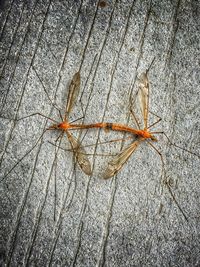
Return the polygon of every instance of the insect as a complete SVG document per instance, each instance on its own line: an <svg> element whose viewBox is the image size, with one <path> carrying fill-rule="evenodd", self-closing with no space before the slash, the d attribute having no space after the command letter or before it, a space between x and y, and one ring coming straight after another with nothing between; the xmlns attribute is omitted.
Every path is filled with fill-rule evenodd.
<svg viewBox="0 0 200 267"><path fill-rule="evenodd" d="M63 118L61 113L59 109L55 106L58 109L61 120L61 122L59 122L40 113L35 113L24 117L17 120L17 121L30 117L30 116L39 115L49 120L54 122L55 123L45 130L36 142L34 146L21 157L18 161L4 176L1 180L2 182L9 174L27 155L34 149L41 139L46 131L51 130L60 130L61 132L57 139L62 138L65 133L71 145L76 160L80 167L86 175L91 175L92 173L91 165L89 160L88 159L85 149L81 146L81 144L78 139L73 136L69 131L69 129L78 129L82 128L82 125L70 123L68 122L68 118L71 111L74 106L75 103L80 89L80 73L78 72L76 73L75 73L69 86L69 90L64 118Z"/></svg>
<svg viewBox="0 0 200 267"><path fill-rule="evenodd" d="M94 128L100 128L106 130L120 131L124 132L128 132L133 134L137 139L126 148L118 154L109 162L103 177L106 179L110 178L119 172L120 170L141 142L146 141L159 155L161 159L162 163L162 169L164 169L164 163L162 155L158 150L151 142L157 142L157 138L153 134L164 134L168 140L170 144L175 146L197 156L196 154L175 144L172 143L164 132L153 132L149 131L150 128L159 122L162 119L160 118L155 122L152 125L148 126L149 104L149 83L147 74L149 69L144 73L142 74L139 80L139 88L138 92L140 103L140 108L143 116L144 128L141 130L139 124L133 112L131 112L136 122L138 129L133 128L123 124L104 122L99 123L83 124L79 124L69 123L68 120L69 115L76 101L77 97L79 93L80 85L80 73L78 72L74 75L69 87L69 90L64 118L63 119L59 109L59 113L61 118L61 122L58 122L40 113L36 113L22 118L26 118L38 114L54 122L56 122L45 130L58 130L62 131L60 138L66 133L67 136L70 143L76 159L80 167L86 175L92 175L91 165L89 161L84 147L82 147L80 142L71 134L69 130L87 129ZM35 147L39 140L38 140L34 147L23 156L6 175L6 177L22 159Z"/></svg>
<svg viewBox="0 0 200 267"><path fill-rule="evenodd" d="M73 77L69 87L69 91L67 100L66 109L65 113L64 118L61 123L54 124L49 127L48 130L51 130L55 129L63 131L62 132L62 137L65 132L67 136L77 161L81 169L82 169L85 174L90 175L92 174L91 165L89 161L85 150L81 145L81 144L69 131L69 129L77 129L81 128L82 125L76 124L71 124L68 122L68 118L71 111L75 103L79 93L80 85L80 74L78 71Z"/></svg>
<svg viewBox="0 0 200 267"><path fill-rule="evenodd" d="M123 131L131 133L137 137L132 143L113 158L108 164L103 176L104 180L112 177L118 173L129 158L140 144L145 141L157 152L160 157L162 165L162 174L164 174L164 183L168 189L169 192L173 200L182 214L186 221L188 221L188 218L184 211L179 204L175 197L167 178L165 168L163 157L160 151L155 147L153 143L158 141L154 134L164 134L170 144L185 151L194 155L200 158L198 154L192 152L184 148L172 143L166 134L162 131L150 131L150 128L156 125L161 119L159 116L157 121L150 125L148 125L149 107L149 83L147 73L149 72L147 71L142 74L139 80L139 88L138 92L139 100L140 107L143 119L144 128L140 129L139 123L136 118L133 111L131 113L137 125L138 129L131 128L125 125L112 123L108 124L108 123L99 124L99 127L102 128L109 129L117 131Z"/></svg>
<svg viewBox="0 0 200 267"><path fill-rule="evenodd" d="M147 73L142 73L142 74L139 80L139 91L138 91L140 107L143 117L144 129L136 129L122 125L112 125L111 129L126 131L132 133L136 136L136 140L127 147L116 156L109 162L105 172L104 174L104 178L107 179L117 174L129 158L136 149L141 142L145 141L153 147L158 153L158 151L150 141L157 142L157 138L153 135L159 132L150 132L149 130L155 123L152 125L148 126L149 103L149 83L147 75ZM139 123L137 121L135 115L134 117L137 123L138 128L139 127ZM163 163L163 159L161 157L162 161ZM160 156L162 157L161 153Z"/></svg>
<svg viewBox="0 0 200 267"><path fill-rule="evenodd" d="M159 119L151 125L148 125L149 107L149 83L147 74L148 70L146 72L142 73L139 79L139 88L138 92L139 100L140 107L143 119L144 128L140 130L140 126L132 110L131 112L137 125L138 129L131 128L125 125L112 123L105 123L99 124L99 127L113 130L118 131L122 131L131 133L136 136L136 140L123 150L110 161L108 165L104 174L104 180L112 177L120 171L123 166L139 145L141 143L145 141L159 154L162 164L162 171L164 171L164 161L162 155L152 142L156 142L158 141L154 134L164 134L170 144L196 156L199 158L199 155L175 144L171 142L167 135L162 131L150 131L150 128L156 125L161 119L161 118L157 116Z"/></svg>
<svg viewBox="0 0 200 267"><path fill-rule="evenodd" d="M150 128L156 125L161 119L161 118L157 116L159 119L151 125L148 125L148 117L150 112L149 109L149 83L147 74L149 69L146 72L142 73L139 79L139 87L138 94L140 107L143 119L144 128L140 129L139 123L136 118L132 109L131 112L137 125L138 129L133 128L123 124L104 122L100 123L84 124L69 124L67 121L66 116L62 123L51 126L50 129L61 129L66 130L69 135L67 129L79 129L100 128L106 130L118 131L127 132L133 134L136 138L136 140L118 154L109 162L103 177L105 179L111 178L120 171L123 166L139 145L140 143L145 141L159 154L162 164L162 170L164 170L164 162L162 154L158 150L152 142L156 142L158 141L154 134L164 134L170 144L174 146L190 153L194 155L199 157L198 155L188 150L177 145L172 143L166 134L162 131L155 131L151 132ZM73 92L75 93L71 93L73 99L78 91ZM82 149L81 154L85 153L81 147L79 148ZM67 107L66 111L72 109ZM81 169L85 172L83 168ZM86 153L85 156L86 159Z"/></svg>
<svg viewBox="0 0 200 267"><path fill-rule="evenodd" d="M150 141L156 142L157 138L153 135L161 132L150 132L149 129L158 122L158 121L152 125L148 126L148 116L149 110L148 106L149 102L149 84L147 74L147 72L141 75L139 88L140 106L142 112L144 123L144 129L136 129L123 124L103 122L104 123L82 124L69 124L67 120L67 116L65 115L63 122L59 124L55 124L49 127L49 129L60 129L66 132L74 150L78 148L83 150L78 153L77 159L83 171L87 174L87 170L89 165L88 159L87 161L85 152L76 141L75 145L73 145L75 139L71 140L71 135L67 129L78 129L101 128L105 130L122 131L131 133L138 138L125 149L117 155L116 155L112 161L110 161L104 175L104 179L110 178L119 172L119 171L131 155L142 141L146 140L159 154L161 158L164 167L164 163L162 157L162 156L158 150L154 146ZM69 95L66 111L67 115L71 109L71 105L74 101L68 101L75 98L77 94L78 90L70 90ZM77 87L70 86L72 89ZM137 124L139 128L139 123L137 123ZM84 156L84 160L82 159ZM81 163L84 162L84 164Z"/></svg>

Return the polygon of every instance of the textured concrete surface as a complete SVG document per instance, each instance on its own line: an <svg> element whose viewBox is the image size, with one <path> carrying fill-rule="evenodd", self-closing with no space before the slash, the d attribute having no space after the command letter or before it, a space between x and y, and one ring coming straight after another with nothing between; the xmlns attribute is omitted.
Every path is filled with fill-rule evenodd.
<svg viewBox="0 0 200 267"><path fill-rule="evenodd" d="M137 90L136 76L146 70L155 56L155 61L149 72L150 86L150 110L163 118L153 129L164 131L176 144L200 155L199 123L200 113L199 101L200 87L199 47L200 5L199 1L180 0L170 1L111 0L99 1L92 0L62 1L34 0L30 1L10 0L1 2L1 13L0 24L1 44L0 95L1 101L0 136L1 165L0 186L0 236L0 266L15 266L200 266L200 218L199 183L200 161L197 156L169 145L167 139L161 135L156 146L161 152L165 163L166 177L161 176L161 163L159 155L146 143L142 144L132 156L119 174L112 179L104 181L101 176L111 155L120 150L120 142L98 146L95 157L89 156L94 165L94 174L89 178L74 163L72 153L56 147L48 142L55 142L59 132L49 131L37 142L44 130L51 122L38 115L17 121L17 119L38 112L55 119L59 120L59 114L53 107L49 98L63 110L66 103L68 85L74 73L79 70L81 74L81 90L78 101L70 117L72 121L81 117L83 122L106 121L124 123L134 126L129 110L129 99ZM83 146L122 137L122 133L117 133L92 130L87 132L82 132ZM70 147L67 140L63 140L61 146L66 148ZM94 146L86 148L88 153L94 152ZM150 114L150 121L155 121L155 117Z"/></svg>

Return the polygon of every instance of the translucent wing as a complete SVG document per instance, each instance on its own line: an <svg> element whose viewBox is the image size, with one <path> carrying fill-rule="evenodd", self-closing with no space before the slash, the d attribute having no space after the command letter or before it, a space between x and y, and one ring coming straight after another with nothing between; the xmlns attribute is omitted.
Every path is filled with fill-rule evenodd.
<svg viewBox="0 0 200 267"><path fill-rule="evenodd" d="M92 173L91 165L86 154L85 148L81 147L81 143L70 133L67 131L66 130L67 137L68 135L68 140L69 140L71 145L74 152L74 154L78 163L80 167L86 175L91 175Z"/></svg>
<svg viewBox="0 0 200 267"><path fill-rule="evenodd" d="M67 101L65 116L65 121L68 116L68 115L72 109L77 99L80 89L80 73L78 72L76 73L75 73L71 82L69 86L69 91Z"/></svg>
<svg viewBox="0 0 200 267"><path fill-rule="evenodd" d="M128 159L135 150L140 142L140 140L137 140L132 143L126 148L116 156L113 159L113 160L108 163L108 166L106 170L104 175L104 179L106 179L110 178L116 174L123 166Z"/></svg>
<svg viewBox="0 0 200 267"><path fill-rule="evenodd" d="M149 85L148 78L146 73L142 73L139 79L139 90L138 95L139 93L139 99L141 111L143 116L144 124L144 128L147 128L148 117L148 113L149 97Z"/></svg>

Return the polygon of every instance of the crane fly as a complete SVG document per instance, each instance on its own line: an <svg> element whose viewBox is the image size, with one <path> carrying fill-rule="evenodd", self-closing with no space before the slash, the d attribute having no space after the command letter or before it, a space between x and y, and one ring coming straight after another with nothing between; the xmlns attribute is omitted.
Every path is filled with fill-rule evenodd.
<svg viewBox="0 0 200 267"><path fill-rule="evenodd" d="M140 144L145 141L159 154L161 160L162 166L162 174L164 171L164 182L167 187L170 194L173 200L184 217L188 221L187 216L177 201L169 183L168 184L164 166L165 168L163 157L159 150L156 148L152 142L156 142L158 141L154 134L164 134L170 144L185 151L194 155L200 158L199 155L188 150L171 142L167 135L163 132L159 131L150 131L151 127L156 125L162 119L156 115L159 119L151 125L148 125L148 117L150 112L149 109L149 83L147 73L148 71L144 72L139 79L139 87L138 92L139 100L139 104L143 119L144 128L140 130L140 126L133 111L132 114L134 119L139 129L135 129L121 124L109 124L109 125L105 123L104 126L113 130L129 132L136 136L135 142L134 141L118 154L109 162L104 174L104 180L112 177L118 173L129 158ZM152 111L151 113L155 115Z"/></svg>
<svg viewBox="0 0 200 267"><path fill-rule="evenodd" d="M146 141L158 152L158 151L150 141L157 142L157 138L153 135L159 132L150 132L149 130L155 123L153 125L149 126L148 126L149 104L149 83L147 75L147 71L146 73L142 73L141 77L139 79L139 88L138 92L139 96L139 101L141 112L143 117L144 129L135 129L127 126L123 127L123 125L115 125L111 128L117 129L116 130L120 128L124 131L127 131L132 133L136 136L136 140L123 150L109 162L105 172L104 174L104 178L106 179L110 178L119 172L120 170L139 145L141 142ZM140 124L136 121L137 122L137 127ZM136 117L134 116L135 120L136 120ZM161 157L162 161L163 163L163 159Z"/></svg>
<svg viewBox="0 0 200 267"><path fill-rule="evenodd" d="M148 128L148 120L149 88L149 84L148 80L147 73L143 73L140 79L139 93L140 99L140 106L143 117L144 123L144 129L135 129L126 125L115 123L104 122L100 123L84 124L72 124L68 123L66 114L62 123L53 125L48 128L51 129L58 129L66 131L71 144L75 142L75 139L71 140L71 133L69 133L68 129L82 129L97 128L101 128L105 130L110 130L117 131L128 132L132 134L138 138L124 150L122 152L115 156L113 160L109 162L108 166L104 175L104 178L107 179L115 175L122 167L131 155L142 141L147 140L153 141L157 141L156 137L152 134L159 132L150 132L149 128L156 124L155 123ZM87 162L88 163L83 165L89 166L88 160L86 160L86 153L80 145L77 140L74 146L75 149L79 148L79 150L82 149L81 153L78 154L81 159L78 159L78 162L82 161L82 156L84 158L83 162ZM74 91L69 92L70 97L67 99L75 99L78 90ZM68 100L66 111L67 115L71 109L71 104ZM149 144L158 151L152 144L148 141ZM82 167L80 163L79 164L85 173L85 168Z"/></svg>
<svg viewBox="0 0 200 267"><path fill-rule="evenodd" d="M132 134L138 138L121 152L112 159L109 163L104 175L104 179L110 178L119 172L119 171L131 155L142 141L147 140L156 142L157 138L153 134L159 132L149 132L149 128L156 124L155 123L148 128L148 120L149 88L149 84L147 74L147 72L142 74L140 78L139 91L140 106L143 117L144 125L144 129L137 129L130 127L126 125L115 123L110 123L106 122L89 124L81 125L76 125L75 128L86 128L84 129L93 128L101 128L105 130L110 130L117 131L128 132ZM158 151L149 141L147 141L150 145Z"/></svg>
<svg viewBox="0 0 200 267"><path fill-rule="evenodd" d="M69 115L76 101L80 88L80 73L78 72L74 75L69 87L69 90L64 118L63 119L59 109L59 113L61 118L61 122L57 122L57 121L46 116L40 113L37 113L24 117L25 118L38 114L54 122L50 127L46 129L36 143L10 170L4 177L1 181L22 161L24 157L32 151L36 146L46 130L61 130L61 139L65 133L70 143L75 157L80 167L86 175L91 175L92 173L91 166L84 148L81 144L78 139L71 134L70 130L86 129L93 128L101 128L105 130L109 130L127 132L132 134L137 138L132 143L118 154L109 162L104 174L104 179L110 178L119 172L123 166L139 145L141 143L145 141L159 154L162 164L162 172L164 169L164 161L162 155L158 150L152 143L158 141L154 134L163 134L168 140L170 144L192 154L199 157L200 156L171 142L168 137L164 132L151 132L150 128L159 122L162 119L160 118L148 127L149 105L149 83L147 74L148 70L147 72L142 74L139 80L139 90L138 90L140 109L142 114L144 126L142 130L133 112L132 113L138 127L138 129L133 128L123 124L115 123L104 122L87 124L78 124L70 123L68 120ZM185 218L187 220L186 216L176 200L174 195L171 189L169 184L166 183L169 191L174 201Z"/></svg>
<svg viewBox="0 0 200 267"><path fill-rule="evenodd" d="M73 77L69 87L69 91L67 100L66 109L65 113L64 118L61 123L54 124L50 126L47 130L53 130L55 129L63 131L62 136L65 132L67 136L70 143L76 159L80 167L83 171L85 174L90 175L92 174L91 165L89 161L85 150L81 145L81 144L78 139L73 136L69 131L69 129L78 129L83 125L75 124L71 124L68 122L68 118L70 113L72 109L73 108L78 96L80 88L80 74L78 71Z"/></svg>
<svg viewBox="0 0 200 267"><path fill-rule="evenodd" d="M198 155L188 150L177 145L172 143L168 137L164 132L150 132L149 129L156 124L162 119L160 118L154 123L148 127L149 103L149 83L147 74L149 69L144 73L142 74L139 80L139 90L138 90L141 113L143 118L144 128L141 130L139 124L133 112L132 113L138 127L138 129L136 129L127 125L116 123L105 122L86 124L78 124L70 123L68 120L69 115L75 103L79 93L80 87L80 72L75 73L69 87L69 90L64 118L62 116L58 109L61 118L61 122L57 122L57 121L46 116L40 113L35 113L31 115L18 119L19 120L35 115L39 115L44 117L54 122L50 127L45 130L58 130L62 131L61 137L66 133L67 136L70 143L76 159L80 167L86 175L92 175L91 165L88 159L87 154L84 148L79 141L71 134L69 130L87 129L94 128L100 128L106 130L119 131L133 134L136 138L136 140L112 159L109 163L104 175L104 179L110 178L119 172L120 170L141 142L145 141L158 153L160 157L162 162L162 166L164 167L164 163L162 155L158 150L150 141L157 142L157 138L153 134L164 134L168 140L170 144L183 150L195 155L199 157ZM43 133L31 150L26 153L12 168L4 177L1 181L15 168L18 164L37 144L43 135L44 131Z"/></svg>
<svg viewBox="0 0 200 267"><path fill-rule="evenodd" d="M162 172L164 169L164 161L162 155L152 142L156 142L158 141L154 134L164 134L170 144L176 147L194 155L199 158L199 155L186 149L171 142L167 135L162 131L156 131L150 132L150 128L159 122L162 119L156 115L159 119L151 125L148 125L148 117L150 112L149 109L149 83L147 74L148 70L146 72L142 73L139 79L139 85L138 92L139 104L143 119L144 128L140 130L140 126L132 110L132 114L136 122L138 129L133 128L125 125L112 123L108 124L109 123L104 123L101 128L111 129L117 131L122 131L131 133L136 136L136 140L123 150L117 155L109 162L104 174L104 180L112 177L120 171L123 166L141 143L145 141L159 154L162 164ZM155 115L152 111L151 113Z"/></svg>
<svg viewBox="0 0 200 267"><path fill-rule="evenodd" d="M73 136L69 130L87 129L94 128L101 128L105 130L122 131L129 132L136 135L138 134L138 130L137 130L125 125L114 123L103 122L103 123L79 124L69 123L68 118L70 113L73 108L78 96L80 89L80 72L75 73L69 86L69 91L66 106L65 113L63 118L61 113L59 109L58 109L61 120L61 123L40 113L36 113L26 116L22 118L18 119L18 121L35 115L39 115L45 118L54 122L50 127L45 130L37 141L35 145L26 153L24 155L10 170L0 181L4 180L11 171L34 149L43 135L47 130L58 130L62 131L61 137L66 134L70 143L76 159L80 167L86 175L92 175L91 165L88 159L87 154L84 148L78 140ZM43 84L42 84L46 94L50 101L50 99ZM38 77L40 80L39 76L35 70ZM56 106L53 107L57 108Z"/></svg>
<svg viewBox="0 0 200 267"><path fill-rule="evenodd" d="M71 129L78 129L82 128L82 125L70 123L68 122L68 118L71 111L77 99L80 89L80 73L78 72L74 74L74 75L69 86L69 90L66 107L65 111L64 118L63 118L59 109L52 103L55 108L58 109L61 120L61 122L59 122L40 113L36 113L17 119L17 121L37 115L41 116L49 120L55 122L49 128L45 129L32 148L24 154L4 176L1 180L1 182L5 179L14 168L33 150L42 138L44 134L47 130L61 130L62 132L60 136L59 134L59 139L61 136L61 139L65 133L69 141L76 160L78 164L83 171L86 175L91 175L92 173L91 165L89 160L88 159L85 149L81 146L81 144L78 139L73 136L69 131ZM45 91L50 101L50 99L45 89ZM42 85L44 89L44 85L42 84Z"/></svg>
<svg viewBox="0 0 200 267"><path fill-rule="evenodd" d="M139 85L138 92L139 104L141 112L143 118L143 122L144 128L141 130L139 124L132 110L132 114L137 124L138 129L136 129L127 125L116 123L102 122L98 123L86 124L69 124L66 119L60 124L53 125L49 128L60 129L81 129L100 128L105 130L120 131L133 134L136 138L136 140L123 150L117 155L109 162L103 177L107 179L112 177L120 171L123 166L139 145L141 143L145 141L158 153L161 159L162 165L162 169L164 169L164 161L162 155L158 150L152 143L158 141L154 134L164 134L168 140L170 144L192 154L199 157L200 156L184 148L172 143L168 137L164 132L155 131L151 132L149 129L156 124L162 119L156 115L159 119L155 122L149 126L148 123L148 119L150 111L149 110L149 82L147 74L149 69L146 72L142 73L139 79ZM82 147L79 146L82 150L80 154L86 158L86 154ZM74 96L77 91L72 94L72 98L76 98ZM71 110L70 106L67 110ZM70 105L68 103L67 107Z"/></svg>

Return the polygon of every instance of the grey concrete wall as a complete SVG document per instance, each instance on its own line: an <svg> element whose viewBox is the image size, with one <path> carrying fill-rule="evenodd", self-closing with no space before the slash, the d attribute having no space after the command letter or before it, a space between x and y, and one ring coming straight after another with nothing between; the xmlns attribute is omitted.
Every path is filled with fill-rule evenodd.
<svg viewBox="0 0 200 267"><path fill-rule="evenodd" d="M137 75L147 69L155 56L155 61L149 72L150 88L150 110L160 116L163 120L153 129L164 131L174 143L200 155L199 122L200 115L199 100L200 68L199 49L200 1L179 0L171 1L110 0L102 1L89 0L65 1L38 0L26 1L9 0L1 2L0 32L1 36L1 65L0 96L1 100L0 137L1 162L0 191L0 221L0 266L7 266L200 266L200 225L199 178L200 164L199 157L170 145L165 136L159 135L156 146L162 154L166 175L163 175L160 157L147 143L141 144L120 172L113 178L106 181L102 179L102 174L112 154L119 152L121 145L119 141L85 148L90 155L96 149L96 156L88 155L95 168L92 177L86 176L75 163L72 152L57 148L48 142L54 142L59 135L58 131L48 131L37 141L51 122L38 115L17 121L17 119L39 112L59 121L59 115L49 98L64 111L66 103L68 85L74 73L79 70L81 75L81 86L79 98L70 117L72 121L81 117L84 123L105 121L123 123L135 127L129 111L129 99L137 90ZM90 130L81 132L82 144L87 145L125 137L120 133ZM65 148L71 148L69 143L65 137L60 145ZM150 114L150 122L155 121L156 117ZM73 133L80 137L79 132Z"/></svg>

